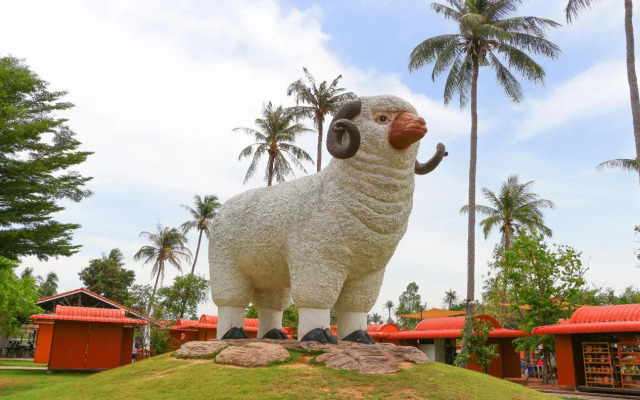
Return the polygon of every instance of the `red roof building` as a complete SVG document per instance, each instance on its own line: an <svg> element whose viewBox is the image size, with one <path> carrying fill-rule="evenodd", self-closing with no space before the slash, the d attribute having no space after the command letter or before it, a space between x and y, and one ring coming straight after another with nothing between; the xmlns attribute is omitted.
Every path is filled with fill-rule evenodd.
<svg viewBox="0 0 640 400"><path fill-rule="evenodd" d="M558 384L583 390L611 391L640 390L640 304L624 304L626 305L585 306L576 310L570 318L554 325L541 326L534 329L533 335L555 335L556 356L558 371Z"/></svg>
<svg viewBox="0 0 640 400"><path fill-rule="evenodd" d="M457 339L461 338L465 319L463 316L432 318L422 320L413 331L402 331L398 329L394 332L389 328L383 333L382 328L375 328L367 329L374 339L381 338L383 342L390 342L400 345L408 345L417 347L434 361L452 364L455 358L457 345ZM487 315L479 315L475 317L489 322L494 328L490 331L488 345L497 344L499 356L490 365L488 371L490 375L501 378L514 377L521 377L520 355L511 341L516 338L530 335L523 331L502 328L496 319ZM481 366L468 362L468 369L481 371ZM371 331L376 334L375 338ZM380 329L380 333L375 331Z"/></svg>
<svg viewBox="0 0 640 400"><path fill-rule="evenodd" d="M48 362L48 370L101 370L113 368L131 363L134 337L134 325L148 325L147 321L134 318L127 318L124 310L77 307L58 305L54 313L33 315L31 319L43 329L51 330L51 339L43 340L49 336L40 333L38 340L39 353L34 362ZM49 354L44 354L47 349Z"/></svg>

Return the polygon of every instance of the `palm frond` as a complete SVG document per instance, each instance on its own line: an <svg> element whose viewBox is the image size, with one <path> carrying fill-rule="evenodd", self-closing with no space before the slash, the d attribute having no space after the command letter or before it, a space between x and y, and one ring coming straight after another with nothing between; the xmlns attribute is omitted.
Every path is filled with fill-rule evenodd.
<svg viewBox="0 0 640 400"><path fill-rule="evenodd" d="M565 9L565 16L568 23L572 23L575 18L577 18L580 13L584 10L590 7L592 2L591 0L569 0Z"/></svg>
<svg viewBox="0 0 640 400"><path fill-rule="evenodd" d="M442 35L430 38L424 41L414 48L410 56L409 65L409 70L412 71L417 70L434 61L437 57L450 43L460 41L460 35L454 34L449 34L447 35Z"/></svg>
<svg viewBox="0 0 640 400"><path fill-rule="evenodd" d="M463 9L463 5L458 2L448 2L458 8L457 10L453 8L437 3L431 3L431 9L438 14L441 14L447 19L455 21L459 21L461 17L461 12L459 12Z"/></svg>
<svg viewBox="0 0 640 400"><path fill-rule="evenodd" d="M498 44L497 49L506 59L510 68L514 69L529 81L533 83L542 85L544 82L545 72L543 68L524 52L512 46L505 44Z"/></svg>
<svg viewBox="0 0 640 400"><path fill-rule="evenodd" d="M638 167L638 159L622 159L614 159L603 162L599 164L596 168L598 171L602 171L611 169L625 171L633 172L637 172L639 168Z"/></svg>
<svg viewBox="0 0 640 400"><path fill-rule="evenodd" d="M496 80L510 99L512 102L518 103L522 100L523 94L521 86L515 78L506 67L504 67L501 63L493 54L489 53L488 55L488 59L492 66L496 74Z"/></svg>

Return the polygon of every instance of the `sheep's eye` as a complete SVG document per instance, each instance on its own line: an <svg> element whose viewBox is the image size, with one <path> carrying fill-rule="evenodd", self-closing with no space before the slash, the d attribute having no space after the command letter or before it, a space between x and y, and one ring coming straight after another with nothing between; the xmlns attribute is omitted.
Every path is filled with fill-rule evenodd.
<svg viewBox="0 0 640 400"><path fill-rule="evenodd" d="M390 119L388 115L382 114L384 115L381 115L377 116L376 121L379 123L383 123L381 124L387 123Z"/></svg>

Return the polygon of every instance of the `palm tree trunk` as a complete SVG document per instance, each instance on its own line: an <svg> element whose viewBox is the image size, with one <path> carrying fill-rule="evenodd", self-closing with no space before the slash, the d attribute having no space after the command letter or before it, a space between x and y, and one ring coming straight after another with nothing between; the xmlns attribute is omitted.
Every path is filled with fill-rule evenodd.
<svg viewBox="0 0 640 400"><path fill-rule="evenodd" d="M479 72L479 63L477 55L474 55L472 59L473 65L473 71L471 91L471 127L470 150L469 183L468 210L468 238L467 249L468 253L467 262L467 285L466 308L466 315L462 343L462 354L468 354L467 339L471 334L474 303L475 281L475 211L476 205L475 201L477 152L477 88ZM463 368L466 368L466 363L464 363Z"/></svg>
<svg viewBox="0 0 640 400"><path fill-rule="evenodd" d="M148 315L149 315L155 299L155 295L160 276L160 272L163 265L162 261L160 261L159 267L157 273L156 279L152 293L148 306L146 313Z"/></svg>
<svg viewBox="0 0 640 400"><path fill-rule="evenodd" d="M268 186L272 186L273 173L274 163L274 158L270 153L269 157L268 166Z"/></svg>
<svg viewBox="0 0 640 400"><path fill-rule="evenodd" d="M625 27L627 60L627 74L630 93L631 106L633 126L634 135L636 150L636 161L640 164L640 103L638 86L635 65L634 34L633 30L632 17L633 13L632 6L632 0L625 0ZM640 180L640 169L638 169L639 175Z"/></svg>
<svg viewBox="0 0 640 400"><path fill-rule="evenodd" d="M322 150L323 134L323 118L321 117L316 121L318 121L317 126L318 124L318 136L317 155L317 171L318 173L321 169Z"/></svg>
<svg viewBox="0 0 640 400"><path fill-rule="evenodd" d="M193 264L191 272L191 276L192 275L194 274L195 266L197 261L199 250L201 244L201 240L203 231L204 230L200 229L199 237L195 255Z"/></svg>

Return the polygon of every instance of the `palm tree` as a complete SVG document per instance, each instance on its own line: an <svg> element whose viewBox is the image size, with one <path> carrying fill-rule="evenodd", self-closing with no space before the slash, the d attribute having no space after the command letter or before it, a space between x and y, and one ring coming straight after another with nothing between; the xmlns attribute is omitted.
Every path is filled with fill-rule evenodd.
<svg viewBox="0 0 640 400"><path fill-rule="evenodd" d="M627 76L629 88L632 117L634 135L636 150L636 166L640 163L640 98L635 67L635 56L634 35L632 19L633 13L633 4L632 0L624 0L625 16L626 58ZM583 10L590 7L593 2L592 0L568 0L565 12L567 22L571 23L578 15ZM640 180L640 170L636 167L634 171L638 171Z"/></svg>
<svg viewBox="0 0 640 400"><path fill-rule="evenodd" d="M357 97L353 92L346 92L346 89L336 87L342 76L341 74L328 85L324 80L318 87L315 80L306 67L302 68L309 84L308 85L300 79L290 84L287 90L287 95L295 95L296 104L305 103L309 105L301 106L295 108L296 112L303 116L313 119L314 123L318 130L317 161L317 171L321 171L321 163L324 119L327 114L335 114L343 103Z"/></svg>
<svg viewBox="0 0 640 400"><path fill-rule="evenodd" d="M634 159L613 159L601 163L595 168L599 171L602 171L606 169L615 169L625 171L639 171L638 164L638 160Z"/></svg>
<svg viewBox="0 0 640 400"><path fill-rule="evenodd" d="M458 296L455 290L450 289L450 290L445 292L445 296L443 299L443 303L448 305L448 308L450 311L453 306L453 302L454 303L458 300Z"/></svg>
<svg viewBox="0 0 640 400"><path fill-rule="evenodd" d="M382 321L382 317L377 313L373 313L371 317L371 320L373 324L381 324L383 320Z"/></svg>
<svg viewBox="0 0 640 400"><path fill-rule="evenodd" d="M194 208L184 205L180 205L192 215L192 219L183 223L181 227L183 234L185 235L192 229L196 228L199 232L198 242L194 259L191 272L193 276L197 261L203 233L209 238L210 228L218 209L221 205L216 195L208 195L202 198L198 195L194 195Z"/></svg>
<svg viewBox="0 0 640 400"><path fill-rule="evenodd" d="M529 191L534 182L533 180L523 184L519 183L518 175L510 175L502 185L498 195L487 188L482 188L483 195L490 205L476 205L476 211L488 217L479 223L483 228L485 240L493 228L498 227L502 235L501 241L505 251L509 249L512 237L521 232L525 228L538 231L548 236L552 235L551 229L544 225L542 209L555 207L552 201L542 198L538 195ZM469 207L465 205L459 212L467 214Z"/></svg>
<svg viewBox="0 0 640 400"><path fill-rule="evenodd" d="M394 303L390 300L386 302L384 307L388 309L389 316L387 322L388 323L393 323L393 319L391 317L391 310L394 306Z"/></svg>
<svg viewBox="0 0 640 400"><path fill-rule="evenodd" d="M191 252L185 245L187 241L185 237L178 229L165 227L163 228L161 224L157 224L157 233L152 233L144 231L138 235L146 238L153 244L142 246L134 256L134 260L144 260L142 264L153 262L153 267L151 271L151 277L156 276L155 282L149 303L146 313L149 314L153 304L156 291L159 282L163 280L165 272L165 262L169 263L181 272L181 259L190 262L191 256Z"/></svg>
<svg viewBox="0 0 640 400"><path fill-rule="evenodd" d="M52 296L56 294L58 286L59 279L56 273L52 272L49 272L46 277L43 283L38 287L38 291L41 298Z"/></svg>
<svg viewBox="0 0 640 400"><path fill-rule="evenodd" d="M311 157L303 150L292 144L298 134L312 131L298 123L292 124L297 117L295 110L279 106L275 109L269 101L262 109L262 118L255 119L255 124L259 127L260 131L249 128L235 128L234 131L242 131L254 137L256 141L241 151L239 159L254 155L245 177L244 184L254 174L259 160L264 154L268 154L268 161L265 173L265 178L270 187L274 176L278 182L283 182L288 174L293 173L291 166L285 157L285 153L296 166L306 173L305 169L300 160L310 161L313 165Z"/></svg>
<svg viewBox="0 0 640 400"><path fill-rule="evenodd" d="M507 64L533 83L542 84L545 76L544 69L529 56L527 52L544 55L553 59L559 56L560 48L546 39L545 33L548 28L554 28L560 26L555 21L531 16L525 17L507 17L515 11L522 0L445 0L450 6L433 2L431 8L446 19L452 20L458 23L459 33L447 34L429 38L414 48L410 56L409 71L415 71L433 62L432 80L445 71L449 70L444 89L444 101L447 105L457 94L462 109L470 99L471 116L470 155L468 203L470 211L468 216L466 320L464 337L468 338L471 332L475 283L475 203L477 148L477 85L480 66L489 66L495 71L496 79L510 100L517 103L521 101L523 95L521 86L508 68L503 65L497 55L500 54ZM467 340L463 340L463 352L467 353Z"/></svg>

